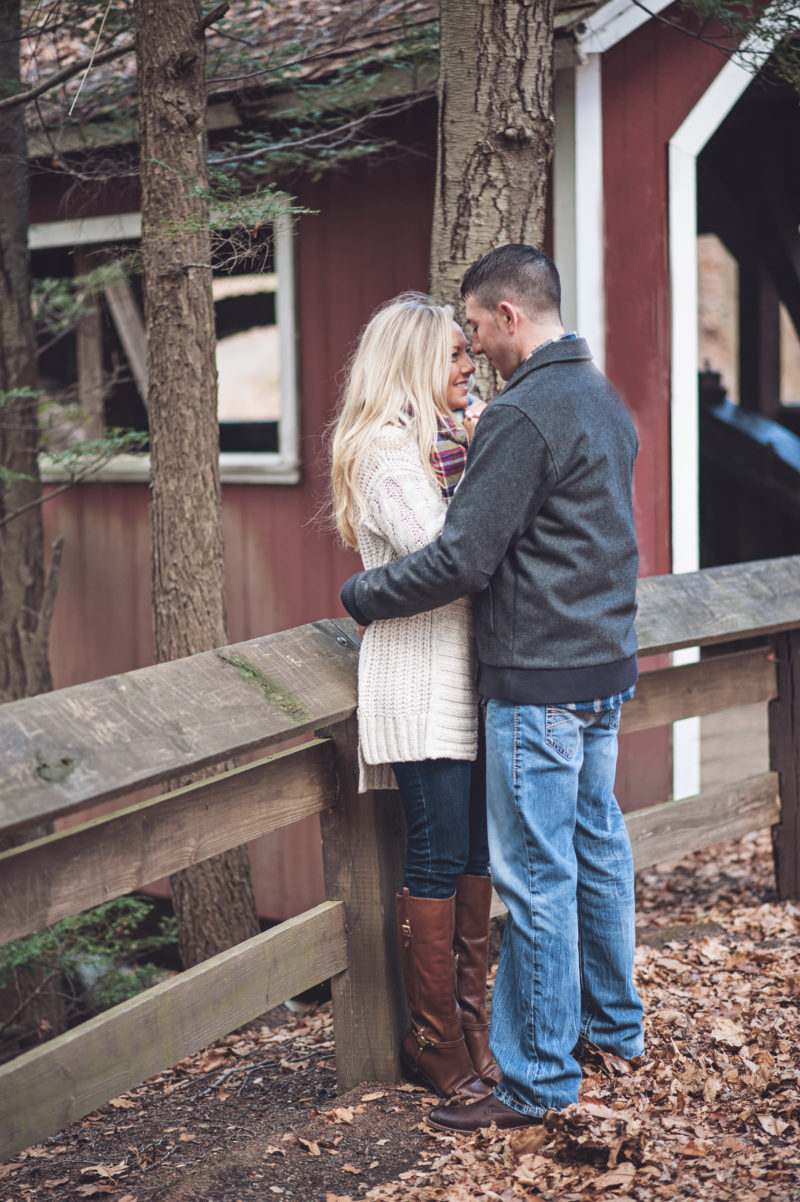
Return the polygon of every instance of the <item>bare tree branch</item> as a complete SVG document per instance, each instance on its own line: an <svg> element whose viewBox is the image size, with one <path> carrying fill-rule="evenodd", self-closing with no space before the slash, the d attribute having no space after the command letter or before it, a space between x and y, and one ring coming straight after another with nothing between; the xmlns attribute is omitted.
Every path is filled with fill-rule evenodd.
<svg viewBox="0 0 800 1202"><path fill-rule="evenodd" d="M134 50L134 41L129 41L118 47L110 48L95 55L79 60L57 72L42 83L31 89L0 100L0 112L9 110L27 103L61 83L88 69L90 65L99 65L113 60Z"/></svg>

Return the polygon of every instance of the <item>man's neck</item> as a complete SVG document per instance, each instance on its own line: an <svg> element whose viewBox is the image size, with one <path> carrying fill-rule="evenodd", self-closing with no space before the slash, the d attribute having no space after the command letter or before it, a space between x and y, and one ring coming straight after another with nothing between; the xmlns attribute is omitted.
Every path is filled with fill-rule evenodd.
<svg viewBox="0 0 800 1202"><path fill-rule="evenodd" d="M565 331L560 321L543 323L532 327L529 341L530 345L525 358L537 350L546 343L555 343L556 339L563 338Z"/></svg>

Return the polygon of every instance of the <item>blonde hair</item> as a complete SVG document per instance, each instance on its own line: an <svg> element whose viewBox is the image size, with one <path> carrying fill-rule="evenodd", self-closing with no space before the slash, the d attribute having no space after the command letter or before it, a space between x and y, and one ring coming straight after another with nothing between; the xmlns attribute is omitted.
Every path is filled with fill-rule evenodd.
<svg viewBox="0 0 800 1202"><path fill-rule="evenodd" d="M435 480L430 452L437 439L437 415L449 416L446 399L451 353L454 316L452 306L435 304L430 297L420 293L405 293L386 303L368 322L349 365L342 401L331 444L332 517L345 544L357 549L355 523L364 507L364 498L358 486L358 477L365 457L382 427L402 422L410 428L418 444L422 463Z"/></svg>

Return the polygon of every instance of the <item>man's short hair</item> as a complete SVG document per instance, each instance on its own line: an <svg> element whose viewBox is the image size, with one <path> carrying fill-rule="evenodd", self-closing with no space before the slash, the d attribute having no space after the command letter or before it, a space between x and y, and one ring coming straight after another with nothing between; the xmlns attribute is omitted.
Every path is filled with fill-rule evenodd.
<svg viewBox="0 0 800 1202"><path fill-rule="evenodd" d="M462 298L472 295L481 307L493 311L503 299L516 302L529 318L556 313L560 317L561 290L558 272L549 256L540 249L524 244L508 244L494 249L482 257L466 272L461 287Z"/></svg>

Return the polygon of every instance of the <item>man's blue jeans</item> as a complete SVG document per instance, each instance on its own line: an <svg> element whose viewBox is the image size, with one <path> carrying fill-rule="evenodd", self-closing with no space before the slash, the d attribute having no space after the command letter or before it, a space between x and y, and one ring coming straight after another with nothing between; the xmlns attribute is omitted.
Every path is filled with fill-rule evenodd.
<svg viewBox="0 0 800 1202"><path fill-rule="evenodd" d="M632 854L625 823L613 793L620 708L598 713L488 700L486 717L488 829L493 882L508 911L492 1005L491 1048L503 1074L495 1093L504 1103L533 1116L577 1101L581 1069L571 1054L581 1033L604 1048L628 1059L643 1052L642 1007L632 979L635 938Z"/></svg>

